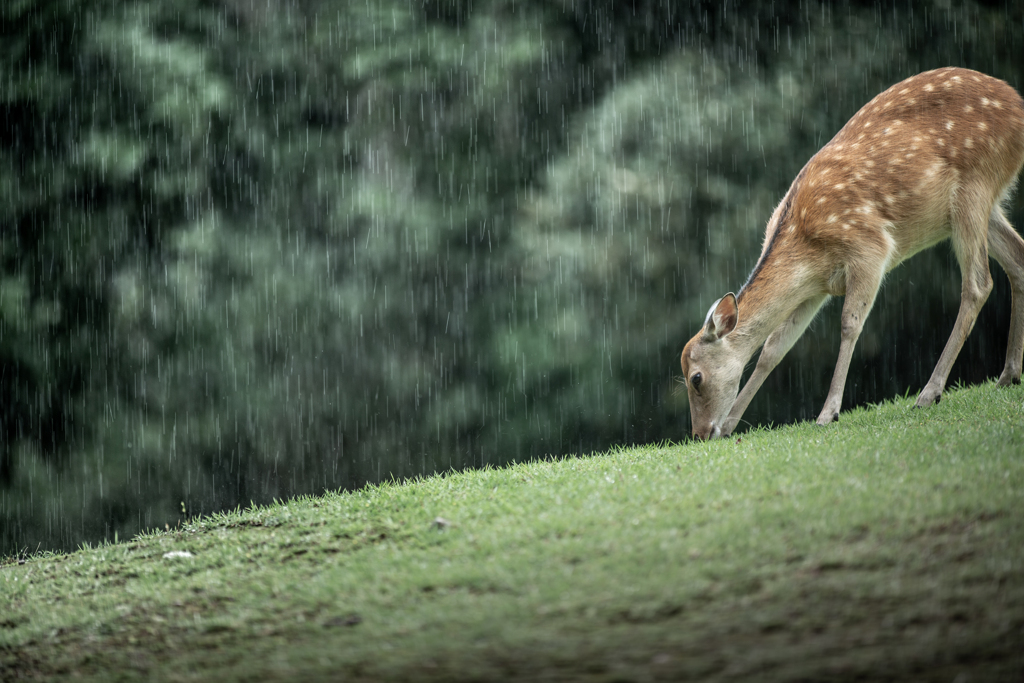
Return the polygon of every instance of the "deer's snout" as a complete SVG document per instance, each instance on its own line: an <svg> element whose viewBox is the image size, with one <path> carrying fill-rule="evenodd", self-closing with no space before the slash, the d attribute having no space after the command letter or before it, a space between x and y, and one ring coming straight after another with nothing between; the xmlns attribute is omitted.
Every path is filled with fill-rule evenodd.
<svg viewBox="0 0 1024 683"><path fill-rule="evenodd" d="M713 422L711 422L703 429L694 428L693 432L693 436L701 440L707 440L721 437L721 427Z"/></svg>

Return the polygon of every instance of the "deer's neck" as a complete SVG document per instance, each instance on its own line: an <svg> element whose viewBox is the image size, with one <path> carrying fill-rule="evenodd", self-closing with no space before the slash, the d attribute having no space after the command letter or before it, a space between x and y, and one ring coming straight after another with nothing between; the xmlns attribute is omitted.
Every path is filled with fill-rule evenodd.
<svg viewBox="0 0 1024 683"><path fill-rule="evenodd" d="M787 254L786 245L771 245L762 256L747 282L737 296L739 319L734 333L737 343L747 350L749 358L774 330L784 323L807 298L807 284L803 266L797 259Z"/></svg>

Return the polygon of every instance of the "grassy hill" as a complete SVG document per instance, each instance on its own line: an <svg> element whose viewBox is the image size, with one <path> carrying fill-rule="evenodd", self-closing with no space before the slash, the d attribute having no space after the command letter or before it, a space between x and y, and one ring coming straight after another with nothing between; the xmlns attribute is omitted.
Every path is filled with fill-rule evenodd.
<svg viewBox="0 0 1024 683"><path fill-rule="evenodd" d="M179 528L63 555L45 555L0 563L0 680L77 677L88 680L584 680L592 681L739 680L1003 681L1024 677L1024 389L997 390L990 384L949 392L933 410L913 410L911 397L841 415L841 423L823 429L810 424L744 434L723 442L655 445L581 458L451 474L196 519Z"/></svg>

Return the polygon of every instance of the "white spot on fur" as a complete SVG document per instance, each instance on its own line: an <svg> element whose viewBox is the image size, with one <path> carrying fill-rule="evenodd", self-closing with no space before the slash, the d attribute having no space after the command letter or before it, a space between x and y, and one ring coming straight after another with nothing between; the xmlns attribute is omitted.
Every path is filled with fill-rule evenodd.
<svg viewBox="0 0 1024 683"><path fill-rule="evenodd" d="M946 131L947 130L951 130L954 126L954 122L951 120L947 120L945 124Z"/></svg>

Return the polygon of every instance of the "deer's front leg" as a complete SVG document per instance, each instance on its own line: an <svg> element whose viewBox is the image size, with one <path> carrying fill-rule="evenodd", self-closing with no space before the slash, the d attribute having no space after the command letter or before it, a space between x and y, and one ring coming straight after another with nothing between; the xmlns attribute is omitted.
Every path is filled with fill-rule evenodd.
<svg viewBox="0 0 1024 683"><path fill-rule="evenodd" d="M741 391L722 426L722 436L728 436L734 430L752 399L770 373L777 365L803 333L815 316L828 296L821 294L806 300L777 328L769 336L766 340L754 371Z"/></svg>
<svg viewBox="0 0 1024 683"><path fill-rule="evenodd" d="M846 283L846 292L842 315L841 345L829 392L822 410L817 420L817 425L826 425L838 419L846 380L854 348L862 330L864 322L870 312L885 272L886 258L882 256L864 260L868 262L847 266Z"/></svg>

